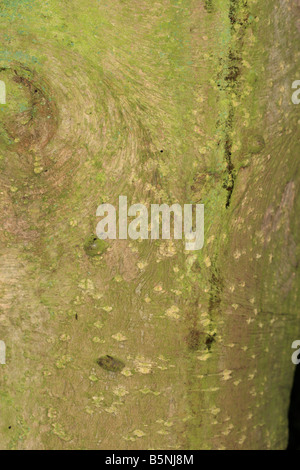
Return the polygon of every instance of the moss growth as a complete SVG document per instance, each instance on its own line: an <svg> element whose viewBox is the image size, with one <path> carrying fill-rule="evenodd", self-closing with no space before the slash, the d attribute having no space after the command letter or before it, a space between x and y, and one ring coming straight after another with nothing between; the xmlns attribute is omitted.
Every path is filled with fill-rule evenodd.
<svg viewBox="0 0 300 470"><path fill-rule="evenodd" d="M107 371L114 372L121 372L125 367L125 363L124 363L120 360L108 355L100 357L97 361L97 364L102 368Z"/></svg>
<svg viewBox="0 0 300 470"><path fill-rule="evenodd" d="M8 341L8 365L0 370L1 390L10 397L1 413L0 448L76 449L80 448L171 449L283 447L285 438L284 419L289 383L289 339L299 330L297 245L298 223L299 204L293 209L299 177L297 162L298 109L290 104L289 85L297 75L296 28L292 26L293 3L249 0L178 0L153 2L130 0L100 1L3 1L0 8L1 63L10 93L8 107L1 112L0 168L1 172L0 225L1 338ZM198 256L184 253L180 240L171 244L114 240L103 258L92 237L82 239L96 225L96 204L106 201L115 205L120 193L137 203L205 203L205 246ZM266 145L257 159L246 139L254 133L264 135ZM100 366L119 374L103 374L94 359L100 356ZM18 83L12 79L15 68L23 79Z"/></svg>
<svg viewBox="0 0 300 470"><path fill-rule="evenodd" d="M85 241L84 245L84 249L87 255L91 257L101 256L107 250L108 246L107 242L93 235L92 235Z"/></svg>
<svg viewBox="0 0 300 470"><path fill-rule="evenodd" d="M255 133L248 137L248 138L246 147L248 152L253 155L261 153L264 150L265 146L265 141L263 136L259 134L255 134Z"/></svg>

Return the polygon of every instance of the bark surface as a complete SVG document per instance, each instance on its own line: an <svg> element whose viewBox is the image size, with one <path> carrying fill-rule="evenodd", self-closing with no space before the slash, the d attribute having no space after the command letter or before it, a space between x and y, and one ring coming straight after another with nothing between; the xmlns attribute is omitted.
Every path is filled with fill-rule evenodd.
<svg viewBox="0 0 300 470"><path fill-rule="evenodd" d="M6 343L6 365L0 365L0 449L286 449L288 437L288 409L294 371L291 344L300 338L299 283L299 107L292 102L292 83L298 79L299 1L213 0L108 1L2 0L0 7L0 80L6 84L6 105L0 105L0 340ZM96 208L105 201L117 206L119 194L127 196L129 203L205 204L205 244L200 252L185 252L183 241L112 240L98 257L92 242L97 223Z"/></svg>

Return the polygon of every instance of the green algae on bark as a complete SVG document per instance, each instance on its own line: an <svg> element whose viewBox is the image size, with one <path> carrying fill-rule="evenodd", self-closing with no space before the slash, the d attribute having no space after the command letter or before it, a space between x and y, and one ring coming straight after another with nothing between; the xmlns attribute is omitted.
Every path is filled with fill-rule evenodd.
<svg viewBox="0 0 300 470"><path fill-rule="evenodd" d="M12 82L8 72L3 72L25 106L19 109L19 98L1 112L1 156L0 337L7 344L7 365L0 369L0 447L16 449L113 449L285 448L287 424L285 419L292 376L290 345L299 333L299 272L297 268L299 256L299 168L297 160L298 114L290 99L290 85L297 77L297 33L292 2L214 0L205 2L182 0L150 2L132 0L103 3L92 0L48 1L2 2L0 17L3 51L0 56L2 69L21 70L29 84ZM121 193L138 203L201 202L205 204L206 242L198 256L185 253L180 241L163 242L113 241L104 253L89 260L83 248L85 237L95 229L95 209L100 202L116 202ZM95 358L124 358L125 367L116 374L103 373ZM262 136L266 144L252 147L245 140L252 135ZM39 91L37 104L33 106L34 84Z"/></svg>
<svg viewBox="0 0 300 470"><path fill-rule="evenodd" d="M105 370L112 372L121 372L125 367L125 363L124 363L120 360L115 358L108 355L101 357L97 360L97 364L102 368Z"/></svg>
<svg viewBox="0 0 300 470"><path fill-rule="evenodd" d="M84 245L84 249L87 255L93 257L102 255L106 250L108 246L107 242L104 241L93 235L92 235L85 241Z"/></svg>

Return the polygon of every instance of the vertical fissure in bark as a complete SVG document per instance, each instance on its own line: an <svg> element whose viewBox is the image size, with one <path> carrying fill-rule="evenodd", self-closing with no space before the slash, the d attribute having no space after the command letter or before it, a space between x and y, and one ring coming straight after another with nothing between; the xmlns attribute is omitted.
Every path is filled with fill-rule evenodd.
<svg viewBox="0 0 300 470"><path fill-rule="evenodd" d="M213 0L205 0L204 6L205 10L209 13L212 13L214 11L214 7Z"/></svg>
<svg viewBox="0 0 300 470"><path fill-rule="evenodd" d="M223 288L223 280L218 269L213 265L212 273L210 280L210 290L208 308L208 313L211 326L215 324L215 318L216 314L220 313L221 299ZM207 350L210 351L214 342L216 341L216 334L215 332L211 334L207 334L206 338L206 342L205 342Z"/></svg>
<svg viewBox="0 0 300 470"><path fill-rule="evenodd" d="M231 0L228 14L230 22L231 38L227 58L222 68L223 72L219 82L219 86L223 92L225 91L228 102L227 118L225 122L224 153L224 158L226 166L226 173L223 182L223 187L227 190L226 204L226 208L230 207L231 200L235 185L236 177L236 171L232 157L233 141L231 136L233 131L235 114L232 95L239 97L240 95L239 87L241 74L243 45L245 32L248 25L249 14L248 7L248 2L243 0ZM236 38L234 38L236 25L239 25L240 28ZM220 61L222 65L222 59Z"/></svg>

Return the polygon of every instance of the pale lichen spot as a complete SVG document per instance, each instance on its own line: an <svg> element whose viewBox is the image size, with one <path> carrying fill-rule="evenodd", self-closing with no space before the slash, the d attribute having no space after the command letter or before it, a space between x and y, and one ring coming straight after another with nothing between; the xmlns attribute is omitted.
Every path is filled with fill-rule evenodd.
<svg viewBox="0 0 300 470"><path fill-rule="evenodd" d="M153 290L154 290L154 292L164 293L165 291L164 292L163 288L161 284L159 284L155 286Z"/></svg>
<svg viewBox="0 0 300 470"><path fill-rule="evenodd" d="M62 440L67 442L71 440L71 436L67 434L67 433L63 428L61 424L57 423L53 423L52 426L53 429L52 430L53 434L57 435Z"/></svg>
<svg viewBox="0 0 300 470"><path fill-rule="evenodd" d="M104 412L105 411L110 414L117 414L117 410L118 411L116 406L114 405L109 406L111 407L104 408Z"/></svg>
<svg viewBox="0 0 300 470"><path fill-rule="evenodd" d="M129 377L133 375L130 369L126 368L124 368L121 372L121 374L125 376L125 377Z"/></svg>
<svg viewBox="0 0 300 470"><path fill-rule="evenodd" d="M143 270L148 266L148 262L141 262L143 261L137 263L137 267L142 271Z"/></svg>
<svg viewBox="0 0 300 470"><path fill-rule="evenodd" d="M209 410L210 412L213 416L217 416L221 411L221 409L216 407L213 407Z"/></svg>
<svg viewBox="0 0 300 470"><path fill-rule="evenodd" d="M231 432L234 427L231 423L222 433L224 436L228 436Z"/></svg>
<svg viewBox="0 0 300 470"><path fill-rule="evenodd" d="M201 319L200 323L204 328L209 326L211 324L211 320L208 318L206 318L202 320Z"/></svg>
<svg viewBox="0 0 300 470"><path fill-rule="evenodd" d="M112 334L112 338L119 342L122 342L127 340L126 335L125 337L122 333L118 332L120 333L117 333L113 335Z"/></svg>
<svg viewBox="0 0 300 470"><path fill-rule="evenodd" d="M78 285L79 288L86 291L93 291L95 288L93 281L90 279L82 279Z"/></svg>
<svg viewBox="0 0 300 470"><path fill-rule="evenodd" d="M113 391L113 394L119 397L123 397L129 394L129 393L126 389L126 388L120 385L121 386L116 387Z"/></svg>
<svg viewBox="0 0 300 470"><path fill-rule="evenodd" d="M138 356L135 360L134 362L135 368L136 371L142 374L147 374L151 373L153 365L152 362L144 358L145 357Z"/></svg>
<svg viewBox="0 0 300 470"><path fill-rule="evenodd" d="M101 310L103 310L107 313L110 313L113 309L113 307L111 306L105 306L101 308L103 309Z"/></svg>
<svg viewBox="0 0 300 470"><path fill-rule="evenodd" d="M202 389L202 392L206 392L211 393L219 391L221 389L218 387L210 387L212 388Z"/></svg>
<svg viewBox="0 0 300 470"><path fill-rule="evenodd" d="M204 353L206 354L202 354L202 355L197 357L197 359L203 362L207 361L211 356L209 353Z"/></svg>
<svg viewBox="0 0 300 470"><path fill-rule="evenodd" d="M59 339L61 340L59 341L65 342L69 342L71 339L70 335L64 334L62 334Z"/></svg>
<svg viewBox="0 0 300 470"><path fill-rule="evenodd" d="M133 430L133 435L139 438L141 438L147 435L141 430L137 429L134 432Z"/></svg>
<svg viewBox="0 0 300 470"><path fill-rule="evenodd" d="M178 315L179 310L178 306L174 305L168 309L167 310L165 313L166 316L170 318L177 319L181 318L180 317L179 313Z"/></svg>
<svg viewBox="0 0 300 470"><path fill-rule="evenodd" d="M171 292L175 294L177 296L178 296L182 295L182 291L174 289L171 289Z"/></svg>
<svg viewBox="0 0 300 470"><path fill-rule="evenodd" d="M157 431L158 434L163 435L169 435L169 432L163 429L164 430L161 430Z"/></svg>
<svg viewBox="0 0 300 470"><path fill-rule="evenodd" d="M96 406L96 408L100 408L102 401L104 401L104 397L102 395L100 396L93 396L92 398L94 406Z"/></svg>
<svg viewBox="0 0 300 470"><path fill-rule="evenodd" d="M101 340L99 337L95 336L95 338L94 336L92 340L94 343L98 343L99 344L105 342L105 340Z"/></svg>
<svg viewBox="0 0 300 470"><path fill-rule="evenodd" d="M56 410L53 408L49 408L47 415L49 419L56 419L57 417L57 410Z"/></svg>
<svg viewBox="0 0 300 470"><path fill-rule="evenodd" d="M229 370L225 370L220 374L222 375L222 379L223 381L227 381L232 379L232 378L231 374L232 376L233 371Z"/></svg>
<svg viewBox="0 0 300 470"><path fill-rule="evenodd" d="M160 245L159 252L159 258L162 257L160 258L168 257L166 258L173 257L176 253L176 248L174 243L172 240L168 240Z"/></svg>
<svg viewBox="0 0 300 470"><path fill-rule="evenodd" d="M87 406L85 407L85 411L88 415L92 416L94 413L94 411L91 407Z"/></svg>
<svg viewBox="0 0 300 470"><path fill-rule="evenodd" d="M215 239L215 236L213 235L209 237L207 241L207 245L208 244L212 243Z"/></svg>
<svg viewBox="0 0 300 470"><path fill-rule="evenodd" d="M92 382L97 382L98 381L98 377L94 374L92 374L89 376L89 380Z"/></svg>
<svg viewBox="0 0 300 470"><path fill-rule="evenodd" d="M170 428L174 426L174 422L170 421L165 421L164 424L165 427Z"/></svg>

